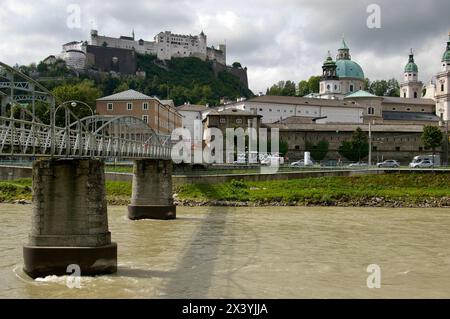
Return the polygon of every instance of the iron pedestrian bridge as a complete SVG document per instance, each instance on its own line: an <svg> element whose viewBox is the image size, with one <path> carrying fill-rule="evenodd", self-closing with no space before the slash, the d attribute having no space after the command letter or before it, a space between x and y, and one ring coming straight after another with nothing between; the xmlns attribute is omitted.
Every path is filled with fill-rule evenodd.
<svg viewBox="0 0 450 319"><path fill-rule="evenodd" d="M147 123L138 118L129 116L108 116L94 115L93 109L89 106L92 115L81 119L76 116L70 107L74 106L72 101L66 102L56 107L55 98L50 92L36 81L17 70L5 64L0 62L0 97L1 101L0 124L0 156L23 157L84 158L171 159L171 145L170 135L159 134L149 127ZM47 106L50 117L50 123L44 123L36 114L36 103L43 103ZM57 116L64 125L56 125Z"/></svg>
<svg viewBox="0 0 450 319"><path fill-rule="evenodd" d="M23 247L24 271L33 278L66 274L68 265L77 265L83 276L117 272L117 245L113 242L108 228L104 165L105 159L125 158L135 160L131 203L128 207L128 218L133 219L176 219L176 209L172 194L172 183L171 136L159 134L149 127L147 123L138 118L127 116L96 116L90 106L82 102L67 101L56 107L54 96L44 87L18 70L0 62L0 157L30 157L33 161L33 202L32 225L28 244ZM81 105L87 108L92 115L80 118L70 109ZM37 112L46 114L46 123L37 116Z"/></svg>

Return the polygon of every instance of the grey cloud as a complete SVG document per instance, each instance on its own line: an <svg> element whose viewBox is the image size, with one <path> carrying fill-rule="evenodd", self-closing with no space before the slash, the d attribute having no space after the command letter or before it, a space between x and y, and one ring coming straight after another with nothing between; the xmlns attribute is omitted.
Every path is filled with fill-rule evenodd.
<svg viewBox="0 0 450 319"><path fill-rule="evenodd" d="M367 76L374 79L395 76L400 79L409 49L414 47L421 72L422 81L426 81L439 70L439 59L443 51L450 26L448 19L450 4L449 0L432 0L419 2L403 0L394 1L390 0L335 1L329 0L240 1L234 0L221 2L202 0L151 1L138 0L134 1L112 0L95 1L81 0L60 1L50 0L39 1L23 0L18 7L11 7L16 1L4 0L0 12L0 31L2 35L0 46L0 59L10 64L38 61L50 54L58 53L63 43L73 40L87 39L93 21L97 24L100 34L128 35L134 27L138 38L151 39L159 31L170 30L177 33L196 34L203 28L211 46L227 41L228 62L239 61L248 67L251 88L255 91L261 91L277 81L290 79L298 81L321 73L321 65L328 50L336 54L341 38L344 33L354 59L361 64ZM78 3L82 10L82 29L70 29L65 25L68 14L66 10L69 3ZM377 3L381 8L382 29L368 29L366 25L368 4Z"/></svg>

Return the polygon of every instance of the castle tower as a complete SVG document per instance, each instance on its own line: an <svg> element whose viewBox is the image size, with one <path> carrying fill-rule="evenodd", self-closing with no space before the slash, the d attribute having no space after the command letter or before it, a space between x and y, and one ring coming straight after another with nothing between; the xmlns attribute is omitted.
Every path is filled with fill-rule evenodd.
<svg viewBox="0 0 450 319"><path fill-rule="evenodd" d="M423 83L418 80L418 67L414 60L414 56L412 49L409 56L409 60L404 70L404 82L401 83L400 88L400 93L401 97L406 98L421 98L422 94Z"/></svg>
<svg viewBox="0 0 450 319"><path fill-rule="evenodd" d="M441 117L445 121L450 120L450 32L449 35L449 40L448 38L446 49L442 57L442 71L436 75L436 114Z"/></svg>
<svg viewBox="0 0 450 319"><path fill-rule="evenodd" d="M320 83L320 90L319 94L326 98L332 98L335 94L339 94L341 93L340 89L340 85L339 78L336 71L337 67L336 62L332 58L330 52L328 52L328 55L324 63L322 68L323 72Z"/></svg>

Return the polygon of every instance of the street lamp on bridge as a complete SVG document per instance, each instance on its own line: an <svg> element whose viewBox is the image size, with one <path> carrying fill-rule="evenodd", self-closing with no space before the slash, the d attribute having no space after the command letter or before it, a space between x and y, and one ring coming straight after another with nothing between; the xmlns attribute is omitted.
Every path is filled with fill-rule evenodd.
<svg viewBox="0 0 450 319"><path fill-rule="evenodd" d="M81 104L87 107L91 113L91 116L94 116L94 111L92 107L88 104L84 102L76 100L70 100L72 101L67 101L62 103L51 112L51 145L52 157L55 153L55 149L56 143L55 139L56 115L60 108L66 108L65 118L65 126L68 130L71 123L70 122L70 114L71 112L74 116L78 120L79 120L77 116L73 114L70 109L67 109L67 105L68 107L69 103L71 107L74 108L79 104Z"/></svg>

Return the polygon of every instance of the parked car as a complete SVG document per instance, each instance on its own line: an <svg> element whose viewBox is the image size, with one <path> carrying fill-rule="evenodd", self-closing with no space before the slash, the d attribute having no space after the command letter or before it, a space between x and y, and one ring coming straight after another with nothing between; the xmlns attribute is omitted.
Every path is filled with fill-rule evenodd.
<svg viewBox="0 0 450 319"><path fill-rule="evenodd" d="M382 167L391 167L396 168L400 167L400 163L395 160L387 160L383 162L381 162L376 164L376 166L381 168Z"/></svg>
<svg viewBox="0 0 450 319"><path fill-rule="evenodd" d="M364 162L359 162L355 163L352 163L347 166L351 167L364 167L368 166L368 164Z"/></svg>
<svg viewBox="0 0 450 319"><path fill-rule="evenodd" d="M413 168L429 168L434 166L433 162L431 160L425 159L424 160L417 162L410 163L410 167Z"/></svg>
<svg viewBox="0 0 450 319"><path fill-rule="evenodd" d="M306 164L306 166L304 160L298 160L300 161L293 162L289 165L292 167L299 167L312 166L314 165L313 161L309 160Z"/></svg>

